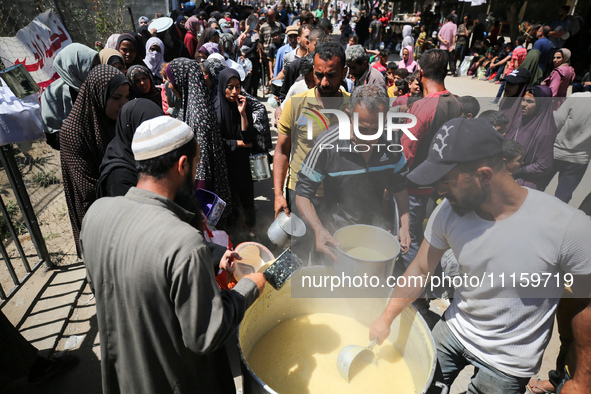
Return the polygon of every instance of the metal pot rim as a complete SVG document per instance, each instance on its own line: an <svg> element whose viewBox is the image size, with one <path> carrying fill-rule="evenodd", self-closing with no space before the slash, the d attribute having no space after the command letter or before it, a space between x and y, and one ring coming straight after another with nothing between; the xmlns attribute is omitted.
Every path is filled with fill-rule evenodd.
<svg viewBox="0 0 591 394"><path fill-rule="evenodd" d="M337 234L343 230L353 227L366 227L370 228L374 230L378 230L386 234L390 235L395 244L398 251L394 256L381 260L362 260L369 262L378 262L389 261L395 259L400 253L400 245L398 240L394 235L383 229L378 227L369 225L361 224L354 224L356 225L351 225L343 227L339 229L334 233L333 237L338 240ZM338 251L348 257L354 260L360 260L359 258L352 256L346 252L339 246L337 246Z"/></svg>

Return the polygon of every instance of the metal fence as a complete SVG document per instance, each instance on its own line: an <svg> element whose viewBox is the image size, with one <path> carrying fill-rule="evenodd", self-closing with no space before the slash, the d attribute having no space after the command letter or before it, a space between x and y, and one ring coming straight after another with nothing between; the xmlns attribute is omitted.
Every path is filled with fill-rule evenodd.
<svg viewBox="0 0 591 394"><path fill-rule="evenodd" d="M0 306L29 278L30 274L45 263L45 268L76 263L77 255L61 180L61 170L59 154L43 141L38 141L31 144L11 145L0 147L0 232L0 256L3 263L0 263Z"/></svg>
<svg viewBox="0 0 591 394"><path fill-rule="evenodd" d="M76 262L76 251L62 185L59 153L42 141L29 144L21 144L0 147L0 259L0 307L6 302L43 262L48 267ZM128 29L116 23L124 23L116 15L121 14L121 0L35 0L25 6L23 1L0 0L0 36L15 36L19 30L28 25L37 15L49 9L59 16L75 42L84 43L92 47L96 38L100 39L96 25L97 15L110 22L103 25L103 29ZM0 68L13 65L0 63Z"/></svg>
<svg viewBox="0 0 591 394"><path fill-rule="evenodd" d="M0 282L0 301L4 301L12 295L30 276L41 263L45 263L47 268L52 268L53 264L47 249L44 238L39 227L39 223L28 194L16 160L14 148L10 145L0 146L0 159L16 202L7 206L0 195L0 211L2 215L2 238L9 234L11 238L5 247L4 241L0 243L0 251L6 270L13 284L11 289L4 280ZM27 237L22 240L31 242L35 252L34 258L37 257L37 261L32 268L27 254L23 246L27 242L21 242L19 234L28 233ZM13 224L13 217L17 218L13 206L18 206L19 217ZM19 261L14 258L14 249L16 249ZM9 249L13 251L13 258L9 253ZM13 248L6 248L11 243Z"/></svg>

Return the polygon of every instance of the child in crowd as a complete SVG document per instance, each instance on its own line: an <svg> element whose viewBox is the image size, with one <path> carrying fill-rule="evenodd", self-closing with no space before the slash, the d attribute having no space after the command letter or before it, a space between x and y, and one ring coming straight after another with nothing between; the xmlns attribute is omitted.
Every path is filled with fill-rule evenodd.
<svg viewBox="0 0 591 394"><path fill-rule="evenodd" d="M398 79L406 79L409 75L410 74L408 70L404 68L398 68L394 73L394 81L396 81Z"/></svg>
<svg viewBox="0 0 591 394"><path fill-rule="evenodd" d="M386 78L386 82L388 89L393 86L395 79L395 73L398 69L397 63L392 61L387 63Z"/></svg>
<svg viewBox="0 0 591 394"><path fill-rule="evenodd" d="M358 36L354 35L355 36L350 37L348 41L348 43L346 49L354 45L357 45L359 40L358 41Z"/></svg>
<svg viewBox="0 0 591 394"><path fill-rule="evenodd" d="M396 98L392 104L392 107L401 106L406 104L410 95L409 94L409 90L410 90L408 82L404 79L397 79L391 89L388 90L389 96Z"/></svg>
<svg viewBox="0 0 591 394"><path fill-rule="evenodd" d="M170 81L169 81L165 71L169 63L164 63L161 68L160 75L162 76L163 82L161 92L162 104L162 108L165 114L169 116L176 117L180 109L180 101L172 91Z"/></svg>
<svg viewBox="0 0 591 394"><path fill-rule="evenodd" d="M422 88L423 90L422 85L419 78L419 71L417 70L405 79L408 81L410 89L410 93L409 91L411 97L423 97Z"/></svg>
<svg viewBox="0 0 591 394"><path fill-rule="evenodd" d="M386 74L387 68L388 53L385 51L381 50L377 56L377 60L372 66L379 71L384 75ZM375 61L375 56L374 59Z"/></svg>
<svg viewBox="0 0 591 394"><path fill-rule="evenodd" d="M512 174L516 173L523 164L523 157L524 147L516 141L510 140L504 140L502 147L502 153L503 159L507 168L508 172Z"/></svg>
<svg viewBox="0 0 591 394"><path fill-rule="evenodd" d="M488 110L481 113L478 117L487 119L500 134L504 136L507 132L506 127L509 122L508 118L502 112L494 110Z"/></svg>
<svg viewBox="0 0 591 394"><path fill-rule="evenodd" d="M478 101L475 97L471 96L463 96L458 98L458 100L462 106L463 110L462 117L469 119L476 118L476 117L480 111L480 105Z"/></svg>

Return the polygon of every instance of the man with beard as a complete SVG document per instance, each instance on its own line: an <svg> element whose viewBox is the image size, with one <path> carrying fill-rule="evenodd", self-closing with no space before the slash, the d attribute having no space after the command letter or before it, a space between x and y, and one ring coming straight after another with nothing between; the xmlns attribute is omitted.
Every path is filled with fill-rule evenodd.
<svg viewBox="0 0 591 394"><path fill-rule="evenodd" d="M199 158L199 148L191 128L183 122L163 116L143 122L134 135L132 147L139 175L137 187L131 188L125 196L99 199L92 205L84 219L81 234L81 245L90 286L96 297L97 315L101 346L102 387L105 393L124 392L128 393L199 392L225 393L236 392L224 344L235 332L246 310L264 289L264 276L259 273L245 276L231 291L219 289L214 277L219 268L233 271L233 259L241 259L236 253L227 252L219 263L215 265L201 233L189 224L195 215L186 208L194 208L193 191L196 168Z"/></svg>
<svg viewBox="0 0 591 394"><path fill-rule="evenodd" d="M396 136L389 140L385 132L375 135L389 108L389 99L385 88L374 85L367 85L356 88L351 96L347 113L350 121L349 139L339 139L340 125L335 125L319 136L314 146L305 159L298 177L296 202L304 220L314 231L317 251L325 254L336 261L337 257L333 248L339 244L331 235L340 228L355 224L364 224L376 226L400 235L401 253L406 253L410 241L408 215L408 197L405 178L408 171L404 155L401 151L389 149L399 141ZM383 202L391 199L393 196L399 209L400 221L398 229L388 213L388 206ZM320 183L324 181L324 195L319 204L312 204ZM353 129L357 121L357 130ZM387 189L387 198L383 193Z"/></svg>
<svg viewBox="0 0 591 394"><path fill-rule="evenodd" d="M589 371L591 356L591 307L589 302L591 271L591 244L587 241L591 229L591 220L581 212L542 192L519 186L507 170L501 155L503 138L487 120L457 118L445 123L433 138L427 159L409 174L408 179L418 185L437 184L437 191L446 198L434 211L425 230L425 238L416 257L404 274L405 281L400 279L384 312L375 320L370 329L370 338L378 338L378 344L388 337L393 320L420 295L431 277L431 286L444 279L432 276L436 266L446 250L450 247L458 261L461 283L454 282L456 289L453 301L433 330L438 352L438 371L435 379L450 386L463 368L470 364L476 368L468 388L469 393L523 393L531 375L537 373L541 365L543 353L550 339L557 305L566 283L573 291L578 312L572 321L578 365L586 365L582 370L577 369L573 379L565 384L562 393L591 393L591 375ZM554 278L552 283L535 280L543 277ZM407 287L400 283L413 283Z"/></svg>
<svg viewBox="0 0 591 394"><path fill-rule="evenodd" d="M316 138L324 131L338 121L336 115L319 113L324 109L336 109L344 111L348 102L349 94L341 89L341 83L345 76L345 53L341 45L333 41L329 41L320 45L317 49L314 56L314 77L316 86L304 93L292 96L286 102L278 126L278 138L275 151L273 172L275 200L274 205L275 217L282 211L289 214L290 208L287 202L290 196L294 198L297 179L297 174L301 170L304 159L312 147ZM308 126L306 122L309 111L322 116L322 121L312 123L312 138L308 139ZM283 194L285 180L289 170L289 178L287 186L287 200ZM291 161L289 161L293 146L293 152Z"/></svg>
<svg viewBox="0 0 591 394"><path fill-rule="evenodd" d="M382 73L375 68L369 66L369 57L362 45L353 45L346 50L346 57L347 65L350 74L354 80L354 88L369 84L377 85L386 89L386 84L385 79Z"/></svg>

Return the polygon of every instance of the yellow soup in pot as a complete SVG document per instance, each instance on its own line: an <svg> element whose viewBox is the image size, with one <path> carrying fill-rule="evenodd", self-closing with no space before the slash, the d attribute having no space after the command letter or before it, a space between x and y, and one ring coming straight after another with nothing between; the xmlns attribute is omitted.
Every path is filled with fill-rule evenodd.
<svg viewBox="0 0 591 394"><path fill-rule="evenodd" d="M357 246L346 250L346 253L354 258L366 261L385 261L388 257L378 251L374 250L374 249L362 246Z"/></svg>
<svg viewBox="0 0 591 394"><path fill-rule="evenodd" d="M415 393L415 386L408 367L400 354L388 340L373 349L377 357L376 365L361 363L358 369L351 371L351 382L342 378L337 369L337 358L340 351L347 345L367 346L369 342L368 337L369 328L349 317L330 313L313 313L288 320L275 327L262 338L248 357L248 363L256 375L278 393L393 393Z"/></svg>

